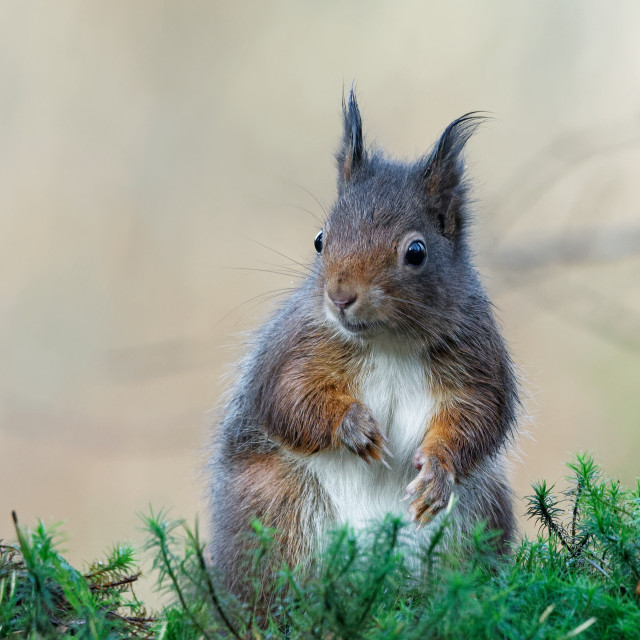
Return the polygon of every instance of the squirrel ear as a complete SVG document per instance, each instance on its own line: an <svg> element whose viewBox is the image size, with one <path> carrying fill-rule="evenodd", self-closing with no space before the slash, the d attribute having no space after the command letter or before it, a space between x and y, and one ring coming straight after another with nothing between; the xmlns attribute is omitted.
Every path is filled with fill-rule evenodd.
<svg viewBox="0 0 640 640"><path fill-rule="evenodd" d="M345 103L344 94L342 101L343 125L343 136L340 148L336 154L338 169L338 186L340 190L352 179L366 159L363 140L361 118L353 85L349 94L348 103Z"/></svg>
<svg viewBox="0 0 640 640"><path fill-rule="evenodd" d="M462 152L467 142L486 118L477 112L472 112L464 115L449 124L439 139L423 167L422 176L425 190L429 198L429 210L436 213L438 224L443 235L452 238L463 226L463 210L465 191Z"/></svg>

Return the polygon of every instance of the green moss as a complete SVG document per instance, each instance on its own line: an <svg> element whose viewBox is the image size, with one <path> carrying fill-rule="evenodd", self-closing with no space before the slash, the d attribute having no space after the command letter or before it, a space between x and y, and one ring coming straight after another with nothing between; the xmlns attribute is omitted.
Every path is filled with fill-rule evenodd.
<svg viewBox="0 0 640 640"><path fill-rule="evenodd" d="M437 534L432 545L410 554L402 541L413 532L396 519L389 519L358 537L346 528L330 535L323 558L303 577L299 569L284 567L274 576L275 595L267 616L259 617L257 607L241 603L222 589L206 566L198 530L158 512L145 518L155 577L170 602L162 611L148 614L131 591L139 576L130 547L118 547L83 573L68 565L56 550L55 530L49 532L40 524L31 532L17 527L17 544L0 547L0 637L33 638L155 638L159 639L236 638L453 639L636 639L640 638L640 486L630 490L604 477L589 456L579 456L571 467L570 488L559 494L540 481L527 499L529 514L540 526L538 538L519 540L509 558L498 557L494 550L495 533L478 526L471 536L446 550ZM257 563L268 554L274 532L255 523L253 534L258 542ZM442 532L449 524L446 514L438 526ZM256 594L262 586L254 583Z"/></svg>

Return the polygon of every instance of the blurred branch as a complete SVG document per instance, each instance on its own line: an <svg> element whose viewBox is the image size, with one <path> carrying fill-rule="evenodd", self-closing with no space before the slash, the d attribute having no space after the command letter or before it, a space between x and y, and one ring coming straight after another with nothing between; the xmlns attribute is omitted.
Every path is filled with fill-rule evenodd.
<svg viewBox="0 0 640 640"><path fill-rule="evenodd" d="M540 307L585 328L621 348L640 352L640 313L624 304L625 293L623 283L619 281L604 294L592 287L585 287L564 281L560 290L547 285L543 280L550 275L567 274L567 268L610 264L640 256L640 225L617 227L601 225L587 229L564 228L558 234L526 238L518 243L506 240L512 227L528 217L547 194L580 166L597 157L640 147L640 134L631 132L628 124L622 123L605 131L584 131L566 135L552 142L507 179L495 201L494 236L499 239L488 259L488 265L504 289L521 290ZM587 214L601 205L592 202L590 208L585 208L583 203L565 218L588 218ZM638 287L638 279L634 279L631 286Z"/></svg>
<svg viewBox="0 0 640 640"><path fill-rule="evenodd" d="M550 267L592 263L612 262L635 256L640 254L640 226L615 229L595 229L576 231L558 236L546 237L537 240L511 244L490 256L489 263L493 269L514 272L523 272Z"/></svg>
<svg viewBox="0 0 640 640"><path fill-rule="evenodd" d="M640 315L621 302L602 295L601 293L585 287L577 287L573 284L569 295L547 289L535 290L530 293L530 298L541 308L575 325L576 324L600 338L626 351L632 351L640 354Z"/></svg>
<svg viewBox="0 0 640 640"><path fill-rule="evenodd" d="M566 134L553 141L509 176L494 198L495 202L490 204L494 214L493 225L502 232L494 236L503 239L518 218L513 215L515 210L521 215L527 215L534 206L548 193L571 173L590 160L605 155L640 147L640 132L630 137L628 126L623 124L619 127L612 127L614 131L600 131L588 130Z"/></svg>

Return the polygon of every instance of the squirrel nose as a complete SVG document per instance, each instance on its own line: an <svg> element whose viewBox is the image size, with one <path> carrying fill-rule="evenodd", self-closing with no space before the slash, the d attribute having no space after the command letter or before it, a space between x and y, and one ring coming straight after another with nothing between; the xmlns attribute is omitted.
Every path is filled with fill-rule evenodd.
<svg viewBox="0 0 640 640"><path fill-rule="evenodd" d="M357 294L348 294L340 297L334 297L330 295L330 297L335 306L342 311L343 311L350 306L355 302L357 298Z"/></svg>

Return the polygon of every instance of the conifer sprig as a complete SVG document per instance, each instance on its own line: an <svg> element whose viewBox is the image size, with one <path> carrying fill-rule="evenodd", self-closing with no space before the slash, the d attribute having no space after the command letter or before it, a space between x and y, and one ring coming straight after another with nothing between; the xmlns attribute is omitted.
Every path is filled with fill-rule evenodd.
<svg viewBox="0 0 640 640"><path fill-rule="evenodd" d="M0 544L0 638L93 638L113 640L143 638L150 640L250 639L415 640L432 639L619 640L640 638L640 484L632 490L604 477L592 458L581 454L570 466L569 488L559 490L542 481L535 484L527 502L527 512L540 525L537 538L518 541L509 557L499 557L495 550L497 532L487 531L482 522L466 537L451 537L448 512L441 514L427 531L419 532L396 518L389 518L358 535L345 527L326 537L324 553L307 568L282 566L272 575L273 596L267 611L257 605L264 584L248 575L248 592L256 594L254 600L244 604L223 589L215 568L209 567L197 524L192 528L160 511L144 517L155 579L167 602L160 612L148 614L131 589L142 578L132 548L118 544L102 559L81 572L68 564L59 552L59 529L39 524L31 531L16 525L16 544ZM269 558L277 533L255 521L253 529L256 568Z"/></svg>
<svg viewBox="0 0 640 640"><path fill-rule="evenodd" d="M129 638L147 639L152 637L151 632L154 621L135 597L132 587L141 574L134 570L135 562L132 548L125 546L115 547L104 561L94 563L85 574L70 566L57 550L59 542L58 526L46 528L40 521L33 531L24 530L19 524L15 511L13 517L17 542L13 545L0 545L0 637L10 637L35 639L44 638L90 638L94 639Z"/></svg>

